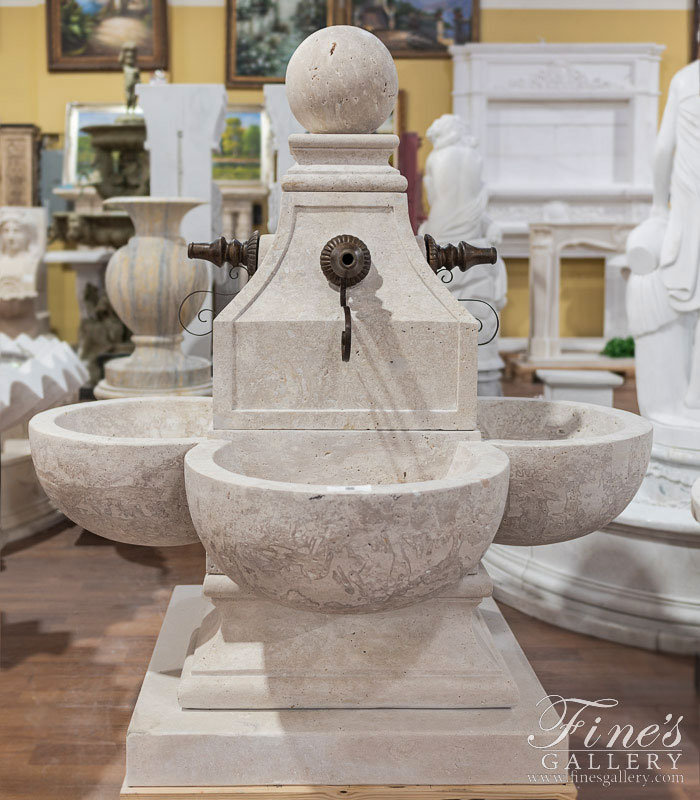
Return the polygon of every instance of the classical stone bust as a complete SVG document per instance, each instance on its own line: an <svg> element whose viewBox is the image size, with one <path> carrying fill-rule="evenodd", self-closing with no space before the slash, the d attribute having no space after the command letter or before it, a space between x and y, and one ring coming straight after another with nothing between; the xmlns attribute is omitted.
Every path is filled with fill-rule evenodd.
<svg viewBox="0 0 700 800"><path fill-rule="evenodd" d="M43 208L5 206L0 208L0 330L12 336L25 332L31 335L37 334L36 301L40 293L39 272L46 241L46 214Z"/></svg>
<svg viewBox="0 0 700 800"><path fill-rule="evenodd" d="M5 207L0 210L0 299L18 299L36 296L36 274L42 253L39 249L39 240L36 216L31 208Z"/></svg>

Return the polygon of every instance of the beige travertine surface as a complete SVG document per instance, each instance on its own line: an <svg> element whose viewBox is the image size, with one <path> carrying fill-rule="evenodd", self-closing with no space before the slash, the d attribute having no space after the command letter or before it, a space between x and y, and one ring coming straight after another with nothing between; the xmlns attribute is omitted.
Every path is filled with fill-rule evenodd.
<svg viewBox="0 0 700 800"><path fill-rule="evenodd" d="M383 709L183 710L178 703L177 691L184 662L193 633L212 607L201 595L201 587L181 586L175 589L127 734L127 786L217 786L282 784L327 785L528 783L528 774L542 774L542 748L553 740L556 720L546 713L544 723L553 730L543 733L538 722L543 710L537 703L546 695L494 602L489 599L482 603L481 614L516 683L521 698L513 708L447 709ZM554 772L565 775L567 736L560 743L560 766Z"/></svg>
<svg viewBox="0 0 700 800"><path fill-rule="evenodd" d="M591 533L612 521L631 501L642 482L651 452L652 426L643 418L625 411L586 404L563 401L556 402L517 398L478 398L478 422L483 438L507 454L511 463L510 483L505 513L494 541L501 544L538 545L569 540Z"/></svg>
<svg viewBox="0 0 700 800"><path fill-rule="evenodd" d="M495 448L479 442L457 442L412 432L368 432L349 438L341 432L279 431L273 439L266 438L264 448L257 445L261 432L251 431L235 443L215 441L202 443L186 456L186 490L194 524L204 545L227 576L264 597L295 608L330 613L368 612L398 608L432 597L474 568L491 542L502 513L508 482L508 459Z"/></svg>
<svg viewBox="0 0 700 800"><path fill-rule="evenodd" d="M517 689L476 606L491 593L492 583L482 567L433 599L404 608L370 614L329 614L291 609L242 589L225 576L207 575L203 589L216 608L204 618L197 634L194 652L187 659L178 691L182 708L475 708L512 706L518 701Z"/></svg>
<svg viewBox="0 0 700 800"><path fill-rule="evenodd" d="M352 26L333 26L316 32L306 38L293 54L288 64L286 74L286 92L290 107L297 120L311 133L346 133L355 134L372 133L389 117L398 97L398 75L390 52L378 38L361 28Z"/></svg>
<svg viewBox="0 0 700 800"><path fill-rule="evenodd" d="M387 191L324 191L284 192L276 236L256 274L214 321L214 403L215 429L356 429L473 430L476 426L476 322L432 272L414 238L408 219L406 194ZM341 360L341 333L345 326L338 288L329 284L320 268L320 253L327 241L340 234L359 235L371 252L372 264L367 278L347 291L352 320L352 352L348 363ZM337 164L318 178L328 188L336 173L346 175L347 170ZM380 184L393 175L383 173L374 179ZM385 162L391 149L384 147Z"/></svg>
<svg viewBox="0 0 700 800"><path fill-rule="evenodd" d="M211 426L211 398L156 397L122 399L72 405L41 412L30 421L29 434L32 456L40 482L47 494L66 516L89 531L116 541L153 546L176 545L198 541L187 506L184 486L183 459L186 452L206 435Z"/></svg>

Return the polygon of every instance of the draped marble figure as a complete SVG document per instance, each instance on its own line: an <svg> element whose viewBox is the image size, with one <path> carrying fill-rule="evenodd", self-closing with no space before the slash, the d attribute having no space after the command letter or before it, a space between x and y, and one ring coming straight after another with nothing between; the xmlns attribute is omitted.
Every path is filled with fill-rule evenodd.
<svg viewBox="0 0 700 800"><path fill-rule="evenodd" d="M655 150L653 168L654 189L651 216L630 234L627 247L629 265L632 272L628 281L627 308L631 332L636 341L637 389L640 409L645 416L662 423L693 422L700 425L700 148L700 63L695 61L680 70L672 80Z"/></svg>
<svg viewBox="0 0 700 800"><path fill-rule="evenodd" d="M433 122L426 134L433 146L426 163L424 183L430 208L429 216L420 229L419 233L430 233L440 245L461 241L480 247L498 246L502 237L500 227L487 215L488 191L483 179L483 161L478 149L478 141L460 117L446 113ZM449 286L450 291L461 299L471 298L489 303L496 311L500 311L506 304L507 276L504 261L500 257L495 265L478 265L463 273L454 270ZM499 371L504 365L498 353L498 339L494 338L491 342L479 347L479 394L500 394ZM488 338L493 331L495 322L491 311L480 303L468 303L469 310L484 322L484 337Z"/></svg>

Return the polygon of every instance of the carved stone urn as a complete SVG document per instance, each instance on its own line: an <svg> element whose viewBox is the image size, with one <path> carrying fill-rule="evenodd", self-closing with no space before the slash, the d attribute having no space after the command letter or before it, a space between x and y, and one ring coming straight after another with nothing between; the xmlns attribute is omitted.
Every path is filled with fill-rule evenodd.
<svg viewBox="0 0 700 800"><path fill-rule="evenodd" d="M108 296L117 314L133 333L134 351L129 357L110 360L105 366L105 377L96 387L95 396L99 399L149 395L211 395L211 360L182 353L183 326L189 324L199 309L199 302L185 303L180 315L181 305L192 292L205 292L209 287L208 271L204 263L188 260L185 243L180 234L180 224L186 213L205 201L191 198L127 197L105 201L105 207L121 207L129 213L135 226L135 235L110 258L106 274L106 287Z"/></svg>

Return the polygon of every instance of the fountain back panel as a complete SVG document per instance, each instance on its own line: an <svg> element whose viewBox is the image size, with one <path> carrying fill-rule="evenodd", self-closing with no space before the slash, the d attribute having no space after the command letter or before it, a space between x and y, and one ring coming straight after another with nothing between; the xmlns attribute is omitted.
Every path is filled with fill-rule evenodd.
<svg viewBox="0 0 700 800"><path fill-rule="evenodd" d="M283 195L277 232L250 282L214 321L214 426L216 434L231 429L476 430L477 323L436 277L409 223L405 180L387 161L397 145L396 136L371 133L395 104L397 87L396 70L388 51L370 34L358 56L357 43L340 28L311 40L290 59L286 86L293 112L302 116L310 133L290 136L290 149L296 162L282 181ZM340 252L336 260L327 245L340 241L354 245L360 255L344 263ZM337 86L332 82L339 71L344 78Z"/></svg>

